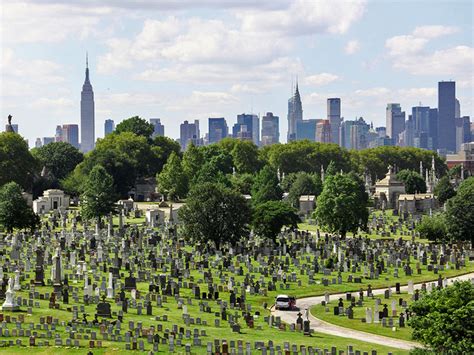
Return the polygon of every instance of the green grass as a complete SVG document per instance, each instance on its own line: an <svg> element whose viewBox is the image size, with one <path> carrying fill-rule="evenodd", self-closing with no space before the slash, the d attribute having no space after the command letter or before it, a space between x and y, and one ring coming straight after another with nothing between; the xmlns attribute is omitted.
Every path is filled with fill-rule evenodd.
<svg viewBox="0 0 474 355"><path fill-rule="evenodd" d="M391 299L385 299L383 295L379 295L372 298L367 298L365 293L362 307L353 307L354 315L354 319L350 319L346 316L335 316L333 313L333 307L338 304L338 300L334 299L328 304L329 310L328 312L325 311L325 307L320 304L311 308L312 315L324 321L340 326L356 330L383 336L395 338L403 340L412 341L412 330L405 321L405 328L398 328L398 322L399 316L403 309L398 303L400 298L406 300L409 306L413 296L403 293L397 295L393 293ZM365 319L365 311L366 307L370 307L374 311L376 298L381 298L381 303L378 310L382 312L384 304L388 305L389 316L392 316L391 307L392 300L396 301L397 316L393 317L394 321L394 326L396 326L396 331L393 331L391 327L382 327L381 319L379 324L372 323L370 324L364 323L360 320ZM344 306L346 309L351 303L343 298Z"/></svg>

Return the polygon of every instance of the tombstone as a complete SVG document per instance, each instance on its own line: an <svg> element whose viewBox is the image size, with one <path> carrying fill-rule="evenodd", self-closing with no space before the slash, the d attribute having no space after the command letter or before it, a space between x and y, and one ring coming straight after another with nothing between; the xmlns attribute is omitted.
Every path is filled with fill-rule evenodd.
<svg viewBox="0 0 474 355"><path fill-rule="evenodd" d="M104 294L102 297L102 302L98 303L96 309L96 316L110 318L112 317L111 312L111 304L105 301L106 297Z"/></svg>

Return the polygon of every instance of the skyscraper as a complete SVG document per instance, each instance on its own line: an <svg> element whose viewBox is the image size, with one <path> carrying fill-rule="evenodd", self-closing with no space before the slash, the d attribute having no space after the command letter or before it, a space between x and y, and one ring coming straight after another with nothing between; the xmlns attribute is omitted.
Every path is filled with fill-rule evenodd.
<svg viewBox="0 0 474 355"><path fill-rule="evenodd" d="M192 142L196 142L200 137L199 120L195 120L194 123L189 123L186 119L180 126L180 142L181 148L184 152L186 150L188 145Z"/></svg>
<svg viewBox="0 0 474 355"><path fill-rule="evenodd" d="M153 138L157 136L164 136L164 126L161 122L160 118L150 118L149 121L154 127L154 130L152 136Z"/></svg>
<svg viewBox="0 0 474 355"><path fill-rule="evenodd" d="M85 81L82 88L81 97L81 151L85 153L93 149L95 144L95 119L94 96L93 89L89 79L88 58L86 54L86 62Z"/></svg>
<svg viewBox="0 0 474 355"><path fill-rule="evenodd" d="M386 124L387 134L393 141L393 145L398 145L398 141L400 133L404 131L405 121L405 112L402 112L401 109L400 104L396 103L388 103L386 110Z"/></svg>
<svg viewBox="0 0 474 355"><path fill-rule="evenodd" d="M62 127L62 142L66 142L79 149L79 128L77 124L64 124Z"/></svg>
<svg viewBox="0 0 474 355"><path fill-rule="evenodd" d="M274 116L272 112L267 112L265 116L262 117L261 141L262 146L278 143L280 134L279 133L279 116Z"/></svg>
<svg viewBox="0 0 474 355"><path fill-rule="evenodd" d="M104 125L104 136L108 136L107 135L112 133L113 132L115 128L115 124L113 120L111 119L106 119Z"/></svg>
<svg viewBox="0 0 474 355"><path fill-rule="evenodd" d="M56 127L54 141L56 142L60 142L64 141L63 136L63 130L61 125L57 125Z"/></svg>
<svg viewBox="0 0 474 355"><path fill-rule="evenodd" d="M35 144L35 148L39 148L42 147L42 141L40 137L36 138Z"/></svg>
<svg viewBox="0 0 474 355"><path fill-rule="evenodd" d="M429 118L430 122L429 127L430 127L429 134L432 143L431 149L433 150L437 150L438 148L438 109L436 108L430 108L429 113Z"/></svg>
<svg viewBox="0 0 474 355"><path fill-rule="evenodd" d="M5 127L5 131L9 132L8 131L10 125L13 130L13 132L18 134L18 124L14 124L8 125L8 123Z"/></svg>
<svg viewBox="0 0 474 355"><path fill-rule="evenodd" d="M228 136L228 127L225 118L221 117L223 118L209 118L208 121L209 132L208 135L208 143L210 144L215 143L219 141Z"/></svg>
<svg viewBox="0 0 474 355"><path fill-rule="evenodd" d="M316 140L317 142L326 143L330 143L333 141L331 135L332 126L331 125L329 120L319 120L319 121L316 126Z"/></svg>
<svg viewBox="0 0 474 355"><path fill-rule="evenodd" d="M426 106L417 106L412 108L413 126L413 140L414 146L418 148L429 149L433 149L432 140L430 136L430 107Z"/></svg>
<svg viewBox="0 0 474 355"><path fill-rule="evenodd" d="M340 98L327 98L327 118L331 126L331 139L333 143L339 144L339 133L341 122L341 102Z"/></svg>
<svg viewBox="0 0 474 355"><path fill-rule="evenodd" d="M455 152L456 148L456 130L455 119L456 109L455 86L455 81L444 81L438 83L438 149L445 152Z"/></svg>
<svg viewBox="0 0 474 355"><path fill-rule="evenodd" d="M244 114L237 115L237 123L233 127L233 134L234 138L248 139L249 138L258 146L260 142L259 137L260 132L259 125L259 117L254 114L248 114L242 113Z"/></svg>
<svg viewBox="0 0 474 355"><path fill-rule="evenodd" d="M316 119L309 119L307 120L300 120L296 121L296 137L292 140L305 140L316 141L316 129L317 125L320 120Z"/></svg>
<svg viewBox="0 0 474 355"><path fill-rule="evenodd" d="M296 131L297 127L297 122L303 120L303 113L301 99L298 87L298 83L297 82L295 92L293 96L288 100L288 113L287 117L288 121L288 133L287 138L288 142L292 141L297 139Z"/></svg>

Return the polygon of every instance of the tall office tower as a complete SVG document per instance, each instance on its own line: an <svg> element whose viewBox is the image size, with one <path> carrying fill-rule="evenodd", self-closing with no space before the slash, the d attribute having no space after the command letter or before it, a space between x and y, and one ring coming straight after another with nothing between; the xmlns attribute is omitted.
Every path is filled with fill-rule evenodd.
<svg viewBox="0 0 474 355"><path fill-rule="evenodd" d="M17 133L17 135L19 131L19 127L18 124L12 124L10 125L6 124L5 127L5 131L8 132L10 128L14 131L13 132Z"/></svg>
<svg viewBox="0 0 474 355"><path fill-rule="evenodd" d="M460 118L461 116L461 112L460 101L457 99L455 99L455 118Z"/></svg>
<svg viewBox="0 0 474 355"><path fill-rule="evenodd" d="M64 142L66 142L79 149L79 128L77 124L64 124L62 127L62 137Z"/></svg>
<svg viewBox="0 0 474 355"><path fill-rule="evenodd" d="M111 119L106 119L104 125L104 136L108 136L107 135L112 133L113 132L115 128L115 124L113 120Z"/></svg>
<svg viewBox="0 0 474 355"><path fill-rule="evenodd" d="M88 59L86 54L86 60L85 81L82 88L81 97L81 144L80 142L81 151L85 153L92 150L95 145L95 119L94 96L93 89L89 79Z"/></svg>
<svg viewBox="0 0 474 355"><path fill-rule="evenodd" d="M343 121L340 128L340 145L345 148L347 149L351 149L351 140L350 136L351 132L351 128L355 123L357 121L353 121L349 120L347 121Z"/></svg>
<svg viewBox="0 0 474 355"><path fill-rule="evenodd" d="M287 117L288 121L288 133L287 138L288 142L292 141L297 139L296 130L297 126L297 122L304 120L303 119L303 113L301 99L298 87L298 83L297 82L295 92L293 96L288 100L288 113Z"/></svg>
<svg viewBox="0 0 474 355"><path fill-rule="evenodd" d="M36 148L38 148L42 147L42 142L41 138L37 137L39 138L36 138L35 145Z"/></svg>
<svg viewBox="0 0 474 355"><path fill-rule="evenodd" d="M416 106L412 107L413 127L413 146L418 148L427 149L432 149L432 141L430 138L430 107L424 106Z"/></svg>
<svg viewBox="0 0 474 355"><path fill-rule="evenodd" d="M274 116L272 112L267 112L265 116L262 117L261 141L262 146L278 143L280 134L279 131L279 116Z"/></svg>
<svg viewBox="0 0 474 355"><path fill-rule="evenodd" d="M319 120L319 121L316 126L316 141L318 142L325 143L329 143L333 142L331 135L332 126L329 120Z"/></svg>
<svg viewBox="0 0 474 355"><path fill-rule="evenodd" d="M209 131L208 136L208 143L210 144L215 143L219 141L228 136L228 128L226 120L222 117L223 118L209 118L208 121L208 127Z"/></svg>
<svg viewBox="0 0 474 355"><path fill-rule="evenodd" d="M42 140L42 146L44 146L50 143L55 142L55 137L43 137Z"/></svg>
<svg viewBox="0 0 474 355"><path fill-rule="evenodd" d="M429 128L430 126L429 132L429 136L431 140L431 149L436 151L438 148L438 109L436 108L430 108L429 115L429 122L430 120Z"/></svg>
<svg viewBox="0 0 474 355"><path fill-rule="evenodd" d="M441 151L446 153L451 152L455 152L456 148L456 133L455 116L456 112L455 83L454 81L444 81L438 83L438 149Z"/></svg>
<svg viewBox="0 0 474 355"><path fill-rule="evenodd" d="M161 122L160 118L150 118L149 120L150 124L152 124L154 128L153 135L152 133L152 138L159 136L164 136L164 126Z"/></svg>
<svg viewBox="0 0 474 355"><path fill-rule="evenodd" d="M318 122L321 120L317 119L309 119L307 120L300 120L296 122L296 136L293 140L305 140L316 141L316 137L317 133L316 131Z"/></svg>
<svg viewBox="0 0 474 355"><path fill-rule="evenodd" d="M64 141L63 132L62 126L58 125L56 127L54 140L56 141L54 142L60 142Z"/></svg>
<svg viewBox="0 0 474 355"><path fill-rule="evenodd" d="M413 147L414 145L414 123L413 116L409 115L408 119L405 123L405 129L399 134L398 145L408 147Z"/></svg>
<svg viewBox="0 0 474 355"><path fill-rule="evenodd" d="M398 139L401 132L404 131L405 121L405 112L402 112L401 109L400 104L396 103L388 103L386 110L386 124L387 134L393 141L393 145L398 145Z"/></svg>
<svg viewBox="0 0 474 355"><path fill-rule="evenodd" d="M384 126L380 127L376 127L375 130L377 133L379 138L385 138L386 136L386 127L382 127Z"/></svg>
<svg viewBox="0 0 474 355"><path fill-rule="evenodd" d="M361 117L357 120L353 121L353 124L349 126L350 128L349 134L350 146L349 148L358 150L367 148L369 143L369 135L370 125L366 123L364 119Z"/></svg>
<svg viewBox="0 0 474 355"><path fill-rule="evenodd" d="M331 127L331 135L333 143L340 144L339 139L339 132L341 124L341 98L327 98L327 119L329 120Z"/></svg>
<svg viewBox="0 0 474 355"><path fill-rule="evenodd" d="M185 151L190 143L192 142L196 145L195 143L200 137L199 120L195 120L194 123L189 123L186 119L180 126L180 143L182 151Z"/></svg>
<svg viewBox="0 0 474 355"><path fill-rule="evenodd" d="M259 116L252 114L248 114L242 113L244 114L237 115L237 123L233 127L233 137L236 138L246 139L246 140L250 137L254 144L258 145L260 144L259 133L260 135L259 120ZM241 133L241 137L238 137L240 131Z"/></svg>
<svg viewBox="0 0 474 355"><path fill-rule="evenodd" d="M463 143L469 143L471 140L470 121L470 117L468 116L462 116L464 117L455 118L456 126L456 152L459 152Z"/></svg>

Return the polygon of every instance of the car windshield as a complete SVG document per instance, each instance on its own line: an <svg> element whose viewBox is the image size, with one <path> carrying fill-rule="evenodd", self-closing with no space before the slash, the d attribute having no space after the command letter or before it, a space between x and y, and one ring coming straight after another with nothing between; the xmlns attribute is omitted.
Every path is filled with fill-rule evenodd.
<svg viewBox="0 0 474 355"><path fill-rule="evenodd" d="M277 302L289 302L289 298L285 297L278 297L277 300Z"/></svg>

